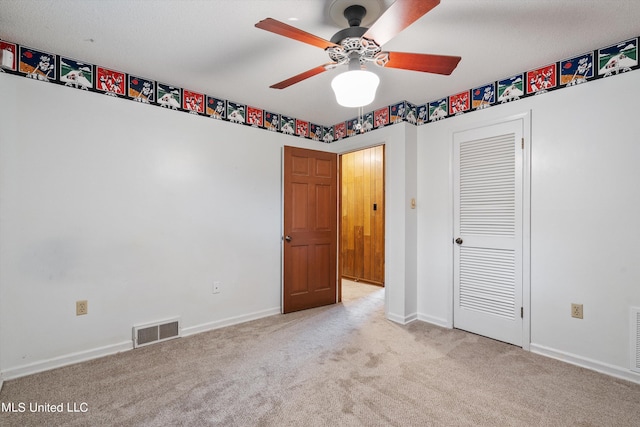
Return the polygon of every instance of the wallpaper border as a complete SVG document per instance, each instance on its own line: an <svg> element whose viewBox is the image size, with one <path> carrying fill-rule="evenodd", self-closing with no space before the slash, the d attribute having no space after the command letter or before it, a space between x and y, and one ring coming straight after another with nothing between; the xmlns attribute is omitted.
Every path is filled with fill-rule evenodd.
<svg viewBox="0 0 640 427"><path fill-rule="evenodd" d="M240 103L120 71L33 48L0 39L0 71L90 92L97 93L196 115L230 122L326 143L330 143L397 123L406 122L418 126L502 104L534 96L639 69L638 58L638 35L617 43L580 54L526 71L515 74L423 104L413 104L407 101L402 101L364 113L362 116L328 126L266 110L262 108Z"/></svg>

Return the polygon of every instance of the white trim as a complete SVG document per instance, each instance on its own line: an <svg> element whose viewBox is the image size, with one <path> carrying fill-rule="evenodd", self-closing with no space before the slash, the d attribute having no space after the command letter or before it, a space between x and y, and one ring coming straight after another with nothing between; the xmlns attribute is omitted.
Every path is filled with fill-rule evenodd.
<svg viewBox="0 0 640 427"><path fill-rule="evenodd" d="M454 174L455 170L454 161L454 153L453 134L456 132L450 130L449 159L448 177L449 185L448 200L449 214L447 220L447 226L451 237L448 241L448 252L450 256L447 272L447 280L450 285L447 288L447 305L448 309L446 323L453 329L455 303L454 288L455 287L454 280L455 249L454 246L454 211Z"/></svg>
<svg viewBox="0 0 640 427"><path fill-rule="evenodd" d="M574 354L561 351L537 344L531 343L530 346L530 352L538 354L591 370L611 376L639 384L640 384L640 374L632 372L632 371L584 357Z"/></svg>
<svg viewBox="0 0 640 427"><path fill-rule="evenodd" d="M385 265L384 272L384 286L385 290L384 297L384 308L385 316L390 320L392 320L390 316L394 316L394 318L401 318L388 314L389 300L389 292L387 292L387 283L389 283L388 274L388 269L386 266L386 261L389 253L389 239L385 237L389 235L389 223L387 220L387 202L388 198L387 189L388 176L387 157L387 150L388 138L381 140L376 139L362 145L341 147L337 145L338 149L335 153L338 157L338 198L338 202L342 200L341 194L342 188L341 172L340 168L341 162L341 156L347 154L381 146L383 147L383 168L384 198L385 202L384 207L384 237L384 261ZM337 250L338 265L337 272L342 271L339 267L341 262L340 247L340 238L341 234L340 221L341 204L338 203L338 222ZM404 322L393 320L395 322L404 324ZM339 274L337 280L342 280ZM359 139L357 135L355 139Z"/></svg>
<svg viewBox="0 0 640 427"><path fill-rule="evenodd" d="M416 319L424 322L448 329L452 329L453 327L452 323L447 319L419 313Z"/></svg>
<svg viewBox="0 0 640 427"><path fill-rule="evenodd" d="M532 111L528 110L523 112L490 120L476 121L449 129L451 142L455 133L477 128L486 127L518 120L522 120L523 125L522 136L525 140L523 152L523 178L522 209L523 213L522 224L523 229L522 268L522 306L524 310L522 337L522 349L531 352L531 336L530 332L531 324L531 282L530 278L531 270L531 164L532 127L531 125ZM454 288L454 246L453 241L455 237L454 222L454 181L453 176L455 169L454 143L452 143L449 152L449 201L451 212L449 220L449 226L452 238L449 243L451 252L451 262L449 272L449 278L451 285L448 290L448 304L450 308L447 318L447 323L452 329L454 322L454 307L455 303Z"/></svg>
<svg viewBox="0 0 640 427"><path fill-rule="evenodd" d="M284 276L285 272L284 267L284 239L285 235L284 226L284 218L285 208L284 204L285 192L284 184L285 178L285 145L283 145L281 149L280 163L280 176L281 180L280 187L280 194L281 198L280 205L280 277L280 306L279 313L284 315Z"/></svg>
<svg viewBox="0 0 640 427"><path fill-rule="evenodd" d="M523 350L530 351L531 334L530 335L531 315L531 225L531 150L532 138L531 129L532 111L530 110L519 115L523 120L523 135L524 140L523 155L523 172L522 213L522 306L524 310L522 328L522 346Z"/></svg>
<svg viewBox="0 0 640 427"><path fill-rule="evenodd" d="M629 366L632 371L640 374L639 356L640 346L640 307L630 307L630 328L629 326L630 333L629 350L630 348L629 357Z"/></svg>
<svg viewBox="0 0 640 427"><path fill-rule="evenodd" d="M188 327L182 329L182 336L185 337L204 332L238 324L271 316L281 314L281 309L280 306L269 309L263 310L256 312L224 319L199 325Z"/></svg>
<svg viewBox="0 0 640 427"><path fill-rule="evenodd" d="M110 355L124 351L132 350L133 346L132 340L84 351L78 352L33 363L8 369L3 372L4 378L8 380L25 376L86 361Z"/></svg>
<svg viewBox="0 0 640 427"><path fill-rule="evenodd" d="M30 364L8 369L4 371L0 374L0 389L4 379L9 380L29 375L94 359L133 349L133 341L126 341L120 343L83 351L32 363ZM198 333L220 328L250 321L274 315L280 314L280 307L268 309L240 316L233 317L217 321L182 329L182 337L193 335Z"/></svg>
<svg viewBox="0 0 640 427"><path fill-rule="evenodd" d="M404 325L405 325L414 321L418 319L418 315L415 313L411 314L407 316L398 315L393 313L387 313L386 316L388 320Z"/></svg>

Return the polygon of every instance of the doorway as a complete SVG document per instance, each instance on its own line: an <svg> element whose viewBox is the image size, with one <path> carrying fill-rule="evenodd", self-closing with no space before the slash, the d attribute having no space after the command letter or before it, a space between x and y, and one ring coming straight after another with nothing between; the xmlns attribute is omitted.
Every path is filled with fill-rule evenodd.
<svg viewBox="0 0 640 427"><path fill-rule="evenodd" d="M384 287L385 240L384 158L384 144L340 155L340 211L339 264L340 278Z"/></svg>
<svg viewBox="0 0 640 427"><path fill-rule="evenodd" d="M285 146L283 152L283 259L282 310L285 313L341 302L342 279L384 286L385 243L384 160L384 145L374 147L340 155L305 149ZM344 163L349 172L345 174L336 166Z"/></svg>

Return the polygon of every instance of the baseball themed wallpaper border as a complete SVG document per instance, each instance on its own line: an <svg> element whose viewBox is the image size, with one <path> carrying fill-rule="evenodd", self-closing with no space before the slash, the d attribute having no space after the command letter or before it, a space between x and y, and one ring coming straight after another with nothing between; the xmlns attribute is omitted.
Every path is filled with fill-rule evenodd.
<svg viewBox="0 0 640 427"><path fill-rule="evenodd" d="M363 114L358 117L331 125L320 124L209 95L190 89L177 87L145 77L136 76L117 70L6 41L0 39L0 71L89 92L93 92L196 115L230 122L326 143L330 143L401 122L406 122L418 126L502 104L585 83L596 79L605 78L638 69L638 36L604 47L496 80L477 87L418 105L404 100Z"/></svg>

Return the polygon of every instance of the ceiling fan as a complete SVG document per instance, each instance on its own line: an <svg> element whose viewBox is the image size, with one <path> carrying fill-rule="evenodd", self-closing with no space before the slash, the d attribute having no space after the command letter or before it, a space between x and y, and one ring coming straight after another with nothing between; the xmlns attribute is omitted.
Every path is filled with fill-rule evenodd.
<svg viewBox="0 0 640 427"><path fill-rule="evenodd" d="M258 28L315 46L327 51L332 62L327 63L311 69L270 86L276 89L283 89L328 70L344 64L349 64L350 70L362 67L368 62L372 62L378 66L446 75L450 75L462 58L458 56L453 56L400 52L384 52L380 47L439 4L441 0L397 0L368 28L359 26L367 12L366 8L358 3L345 7L344 16L349 23L349 27L339 31L329 41L269 17L254 25Z"/></svg>

